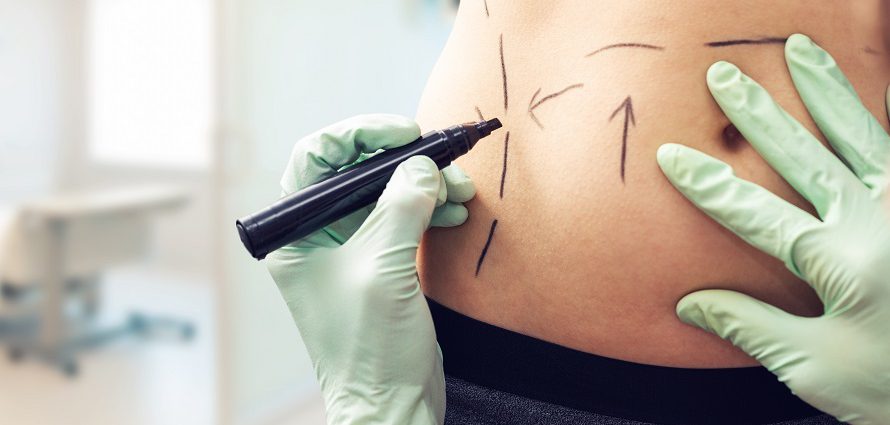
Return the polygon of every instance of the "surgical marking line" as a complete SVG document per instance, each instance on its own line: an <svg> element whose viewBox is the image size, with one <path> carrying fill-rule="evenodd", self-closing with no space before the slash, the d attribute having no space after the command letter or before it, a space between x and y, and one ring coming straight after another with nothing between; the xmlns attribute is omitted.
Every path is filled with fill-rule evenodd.
<svg viewBox="0 0 890 425"><path fill-rule="evenodd" d="M480 121L486 121L486 120L479 107L477 106L475 106L475 110L477 114Z"/></svg>
<svg viewBox="0 0 890 425"><path fill-rule="evenodd" d="M587 57L591 57L597 54L607 50L618 48L640 48L645 49L656 50L660 51L665 50L665 46L660 46L642 43L617 43L602 47L584 56Z"/></svg>
<svg viewBox="0 0 890 425"><path fill-rule="evenodd" d="M502 73L503 85L504 107L505 113L508 109L508 89L507 76L505 64L504 54L503 37L503 33L500 36L499 46L500 60Z"/></svg>
<svg viewBox="0 0 890 425"><path fill-rule="evenodd" d="M738 39L718 41L705 43L703 46L715 48L742 45L755 45L778 44L784 44L787 42L787 38L777 37L763 37L765 38L753 39Z"/></svg>
<svg viewBox="0 0 890 425"><path fill-rule="evenodd" d="M491 225L486 242L483 248L479 258L477 262L475 273L475 277L478 277L483 263L486 256L492 240L496 228L498 223L498 219L494 219Z"/></svg>
<svg viewBox="0 0 890 425"><path fill-rule="evenodd" d="M536 109L540 105L545 102L561 95L573 89L582 88L585 86L581 83L577 83L569 86L555 93L550 94L544 97L539 101L534 104L530 103L530 110ZM541 89L539 89L532 98L532 102L534 102L536 96L540 93Z"/></svg>
<svg viewBox="0 0 890 425"><path fill-rule="evenodd" d="M629 129L629 124L636 125L631 96L627 96L623 102L612 114L609 119L610 122L617 116L619 112L624 111L624 120L622 142L620 172L622 183L625 183L626 158L627 152L627 145Z"/></svg>
<svg viewBox="0 0 890 425"><path fill-rule="evenodd" d="M508 130L505 135L504 144L503 161L501 178L500 185L500 190L499 194L501 199L503 199L504 194L505 180L507 171L508 151L509 141L510 137L510 133Z"/></svg>
<svg viewBox="0 0 890 425"><path fill-rule="evenodd" d="M583 88L585 84L579 83L569 86L557 92L550 94L535 102L542 89L540 87L533 95L529 103L528 112L532 120L543 130L543 126L534 113L535 109L545 102L553 99L571 90L576 89Z"/></svg>
<svg viewBox="0 0 890 425"><path fill-rule="evenodd" d="M489 11L488 4L487 0L483 0L485 12L486 13L486 17L490 17Z"/></svg>

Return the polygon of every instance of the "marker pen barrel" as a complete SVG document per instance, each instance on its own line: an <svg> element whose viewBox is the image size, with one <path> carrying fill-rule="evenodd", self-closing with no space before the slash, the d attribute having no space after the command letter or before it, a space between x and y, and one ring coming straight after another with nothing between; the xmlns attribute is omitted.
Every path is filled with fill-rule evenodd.
<svg viewBox="0 0 890 425"><path fill-rule="evenodd" d="M238 220L236 226L243 244L254 258L263 259L269 253L306 236L334 222L359 209L376 202L398 165L412 156L423 155L431 158L441 170L474 147L477 142L502 126L498 119L454 126L442 130L432 131L408 144L381 152L362 162L335 174L329 178L312 185L279 200L267 208Z"/></svg>

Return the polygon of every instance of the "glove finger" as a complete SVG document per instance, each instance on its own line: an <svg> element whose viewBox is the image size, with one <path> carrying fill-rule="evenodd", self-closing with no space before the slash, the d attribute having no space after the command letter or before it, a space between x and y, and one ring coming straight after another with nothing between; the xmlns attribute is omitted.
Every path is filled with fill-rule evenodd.
<svg viewBox="0 0 890 425"><path fill-rule="evenodd" d="M713 96L726 115L751 144L775 170L815 207L821 217L826 218L838 197L861 185L855 175L807 130L779 106L761 86L744 74L735 66L726 62L717 62L708 70L708 85Z"/></svg>
<svg viewBox="0 0 890 425"><path fill-rule="evenodd" d="M435 209L430 224L431 227L454 227L463 224L468 219L468 211L466 207L460 203L452 202L447 202L447 203Z"/></svg>
<svg viewBox="0 0 890 425"><path fill-rule="evenodd" d="M474 183L456 163L453 163L442 170L447 188L448 201L455 202L467 202L475 196L476 190Z"/></svg>
<svg viewBox="0 0 890 425"><path fill-rule="evenodd" d="M791 315L775 307L738 292L725 290L705 290L688 294L677 303L676 313L683 322L703 329L729 341L756 359L771 371L777 373L787 368L797 361L791 346L795 340L795 333L802 328L805 319Z"/></svg>
<svg viewBox="0 0 890 425"><path fill-rule="evenodd" d="M788 39L785 49L786 61L795 85L805 105L821 131L832 145L866 186L872 189L885 187L887 179L887 170L890 165L890 137L872 114L865 108L856 92L831 55L814 43L806 35L794 34Z"/></svg>
<svg viewBox="0 0 890 425"><path fill-rule="evenodd" d="M438 175L439 181L439 190L437 196L435 207L440 207L446 204L448 200L448 194L446 185L446 181L443 173L440 172Z"/></svg>
<svg viewBox="0 0 890 425"><path fill-rule="evenodd" d="M800 276L800 272L793 259L792 250L799 235L804 231L820 224L819 220L760 186L735 176L732 168L727 164L696 150L677 144L664 144L657 150L657 160L663 172L672 184L689 200L713 219L755 247L783 261L789 269Z"/></svg>
<svg viewBox="0 0 890 425"><path fill-rule="evenodd" d="M359 246L367 253L379 259L387 258L382 264L394 265L396 270L413 272L415 267L416 251L423 233L429 226L441 184L441 178L438 168L432 160L423 156L414 156L399 165L387 185L374 210L346 245Z"/></svg>
<svg viewBox="0 0 890 425"><path fill-rule="evenodd" d="M332 125L302 139L294 146L289 163L280 183L285 195L304 188L328 177L344 167L358 160L361 154L371 154L381 149L388 149L404 145L420 137L420 130L417 124L411 119L395 115L383 114L357 116Z"/></svg>

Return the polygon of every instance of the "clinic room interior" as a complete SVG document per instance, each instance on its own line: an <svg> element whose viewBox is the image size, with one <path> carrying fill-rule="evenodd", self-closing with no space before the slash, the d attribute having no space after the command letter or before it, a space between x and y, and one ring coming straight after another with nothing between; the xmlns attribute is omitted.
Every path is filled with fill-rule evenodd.
<svg viewBox="0 0 890 425"><path fill-rule="evenodd" d="M332 2L225 0L1 0L0 9L0 261L3 295L0 305L0 424L322 424L325 416L311 364L289 314L264 266L246 254L233 227L235 219L279 197L278 180L295 141L302 135L348 116L380 110L412 116L427 76L447 38L454 12L451 2L345 0ZM334 15L341 26L359 29L366 21L375 21L375 32L329 31ZM415 50L414 70L398 67L394 51ZM356 63L364 64L364 72L354 72Z"/></svg>
<svg viewBox="0 0 890 425"><path fill-rule="evenodd" d="M793 92L780 55L788 34L765 33L744 41L703 38L689 47L668 37L599 39L573 58L540 65L557 76L543 84L534 79L532 54L548 57L543 47L519 53L519 37L495 31L495 1L477 1L470 22L488 37L487 74L466 79L479 96L447 110L458 92L424 91L449 86L436 72L463 74L436 62L459 63L460 53L443 49L447 43L468 42L464 31L452 36L459 0L0 0L0 424L33 425L77 424L320 425L326 422L325 402L310 356L266 264L248 255L234 223L282 197L282 176L297 141L328 125L359 114L383 112L417 118L423 128L502 117L506 127L465 158L472 171L478 171L477 201L463 230L430 230L420 251L425 294L478 314L479 319L593 354L604 340L602 356L668 367L753 367L757 362L724 341L683 324L673 316L676 299L621 310L642 286L615 290L615 299L582 304L585 294L567 302L540 303L533 314L514 306L491 308L504 293L482 283L539 280L538 258L565 272L566 282L587 273L604 281L612 276L584 262L588 251L636 269L633 279L666 262L656 243L647 252L633 252L634 243L577 233L589 251L550 247L542 253L527 248L533 237L548 240L554 222L626 223L652 216L645 206L663 202L667 217L679 217L683 224L648 235L645 224L627 233L638 240L654 239L675 249L680 226L700 233L689 264L710 254L732 257L732 276L755 275L764 279L751 289L768 300L802 298L779 305L801 315L818 316L822 307L809 287L767 288L768 284L796 279L780 261L768 258L714 223L674 192L657 167L654 122L687 106L704 115L702 127L737 144L709 151L745 159L759 182L799 206L806 203L760 161L706 93L704 63L739 46L753 53L743 64L755 68L760 57L781 63L773 70L756 69L768 89L783 87L783 102ZM555 173L540 180L562 185L540 198L563 196L580 205L604 193L618 194L608 201L628 209L601 215L572 208L534 223L547 204L522 214L514 207L538 196L524 191L536 183L528 157L554 168L579 169L608 183L588 191L572 173ZM635 90L587 81L571 73L619 56L636 64L656 61L670 80L693 93L655 111L644 93L661 93L655 85L633 81L645 71L603 73ZM529 147L547 134L576 131L571 113L593 117L611 142L589 164L574 146L544 154ZM576 331L584 314L614 310L625 316L669 317L671 323L633 324L605 336ZM674 52L702 69L699 81L670 74ZM665 335L682 335L684 344L653 338L641 349L628 350L626 341L663 330ZM855 59L867 64L886 52L877 42L863 47ZM884 90L862 97L870 111L884 110ZM550 290L551 283L544 283L509 300L518 303ZM565 318L567 326L549 330L537 320L549 316ZM683 271L705 275L718 268L702 260ZM877 88L861 67L855 74L857 88ZM593 91L607 101L595 105L582 101ZM805 116L804 105L794 100L792 116ZM692 345L703 348L699 357L685 354Z"/></svg>

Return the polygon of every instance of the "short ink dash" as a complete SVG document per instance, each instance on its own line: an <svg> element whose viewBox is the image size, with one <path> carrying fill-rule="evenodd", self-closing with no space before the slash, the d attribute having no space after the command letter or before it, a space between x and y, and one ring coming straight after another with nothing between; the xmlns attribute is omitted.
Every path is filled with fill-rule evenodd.
<svg viewBox="0 0 890 425"><path fill-rule="evenodd" d="M638 48L661 51L666 47L654 45L641 43L617 43L602 47L586 55L585 57L590 57L607 50L618 48Z"/></svg>
<svg viewBox="0 0 890 425"><path fill-rule="evenodd" d="M707 47L715 48L742 45L749 45L784 44L787 42L787 38L775 37L764 37L766 38L752 39L739 39L727 40L710 42L703 44Z"/></svg>
<svg viewBox="0 0 890 425"><path fill-rule="evenodd" d="M503 35L502 33L500 36L499 48L501 69L502 71L503 86L504 108L505 113L508 109L508 91L507 76L504 56Z"/></svg>
<svg viewBox="0 0 890 425"><path fill-rule="evenodd" d="M509 141L511 132L507 131L505 137L504 142L503 161L501 178L499 195L502 200L504 195L505 180L507 171L508 153Z"/></svg>
<svg viewBox="0 0 890 425"><path fill-rule="evenodd" d="M475 110L480 121L486 121L486 120L479 107L477 106L475 106Z"/></svg>
<svg viewBox="0 0 890 425"><path fill-rule="evenodd" d="M475 272L475 276L478 277L482 265L487 254L489 248L496 228L498 223L498 219L494 219L491 225L486 242L478 259Z"/></svg>
<svg viewBox="0 0 890 425"><path fill-rule="evenodd" d="M487 0L483 0L486 17L490 17L489 11L488 4Z"/></svg>
<svg viewBox="0 0 890 425"><path fill-rule="evenodd" d="M584 84L579 83L568 86L557 92L545 96L536 102L537 98L541 91L540 87L532 97L529 103L528 112L532 120L543 130L543 126L534 113L535 109L545 102L553 99L571 90L583 88Z"/></svg>

